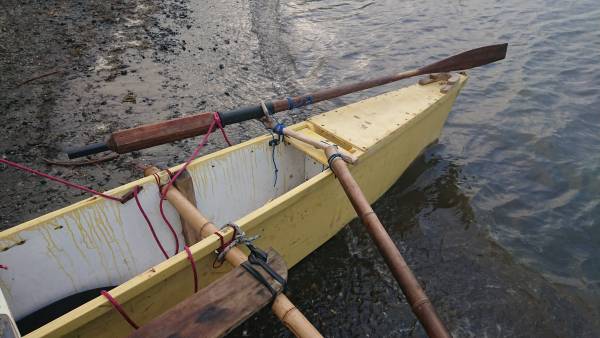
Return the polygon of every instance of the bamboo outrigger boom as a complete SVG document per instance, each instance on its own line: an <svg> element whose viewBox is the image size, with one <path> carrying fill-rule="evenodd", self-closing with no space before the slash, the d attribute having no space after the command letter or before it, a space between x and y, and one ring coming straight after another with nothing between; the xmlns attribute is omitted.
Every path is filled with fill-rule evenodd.
<svg viewBox="0 0 600 338"><path fill-rule="evenodd" d="M191 227L196 239L201 239L212 235L220 230L206 218L175 186L171 186L166 192L166 199L173 205L180 215ZM285 295L281 293L275 299L272 305L272 309L274 313L281 321L296 337L307 338L317 338L322 336L319 332L293 304ZM247 260L246 254L238 248L234 247L225 254L225 259L235 268ZM159 172L158 168L148 168L144 171L146 176Z"/></svg>

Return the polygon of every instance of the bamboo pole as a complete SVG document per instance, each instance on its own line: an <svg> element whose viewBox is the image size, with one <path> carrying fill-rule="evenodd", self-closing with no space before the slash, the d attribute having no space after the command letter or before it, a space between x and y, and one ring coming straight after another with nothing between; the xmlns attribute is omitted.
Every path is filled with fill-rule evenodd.
<svg viewBox="0 0 600 338"><path fill-rule="evenodd" d="M331 145L323 142L320 142L308 136L296 131L292 130L289 128L283 128L283 134L287 136L291 137L308 144L318 149L324 150ZM340 148L338 150L344 161L353 164L357 164L358 158L347 151Z"/></svg>
<svg viewBox="0 0 600 338"><path fill-rule="evenodd" d="M330 167L338 179L357 213L387 264L393 275L399 284L413 311L425 329L429 337L436 338L451 338L450 334L438 316L433 306L396 246L373 210L357 183L352 176L345 162L332 156L339 152L335 146L329 146L325 151L326 155L329 160Z"/></svg>
<svg viewBox="0 0 600 338"><path fill-rule="evenodd" d="M192 227L192 231L197 241L213 234L220 230L206 218L175 186L171 186L167 191L166 198L176 209L182 218L186 220ZM282 292L275 299L272 305L272 311L281 321L296 337L303 338L313 338L323 337L319 332L293 304ZM245 253L238 248L233 248L225 255L225 259L233 266L237 266L247 260ZM146 169L144 173L146 176L151 175L160 171L159 169L152 167Z"/></svg>

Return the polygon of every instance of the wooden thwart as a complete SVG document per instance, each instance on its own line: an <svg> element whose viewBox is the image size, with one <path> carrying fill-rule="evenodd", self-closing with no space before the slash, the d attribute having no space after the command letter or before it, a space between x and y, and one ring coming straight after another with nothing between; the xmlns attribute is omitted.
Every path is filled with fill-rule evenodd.
<svg viewBox="0 0 600 338"><path fill-rule="evenodd" d="M238 266L227 274L157 318L142 327L129 336L130 338L199 337L207 338L222 337L227 334L255 313L268 304L273 298L269 290L242 267ZM274 271L287 280L287 268L282 257L273 250L268 250L268 263ZM260 268L256 268L278 293L282 291L282 286Z"/></svg>

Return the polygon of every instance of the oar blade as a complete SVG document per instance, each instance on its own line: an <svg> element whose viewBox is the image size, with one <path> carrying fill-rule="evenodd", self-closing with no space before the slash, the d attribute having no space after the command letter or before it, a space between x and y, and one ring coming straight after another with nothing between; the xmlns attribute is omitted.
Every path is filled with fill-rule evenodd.
<svg viewBox="0 0 600 338"><path fill-rule="evenodd" d="M481 66L504 59L507 51L508 43L487 46L474 49L452 56L419 69L419 74L424 74L439 73L463 70Z"/></svg>

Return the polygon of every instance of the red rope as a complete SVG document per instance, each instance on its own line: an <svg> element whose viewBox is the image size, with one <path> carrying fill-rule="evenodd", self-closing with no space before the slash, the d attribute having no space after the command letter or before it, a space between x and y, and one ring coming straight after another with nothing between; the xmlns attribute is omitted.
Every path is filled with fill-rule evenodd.
<svg viewBox="0 0 600 338"><path fill-rule="evenodd" d="M102 289L101 293L111 304L122 316L134 329L138 329L139 327L127 314L119 302L110 295L107 291L103 290Z"/></svg>
<svg viewBox="0 0 600 338"><path fill-rule="evenodd" d="M232 144L228 138L226 134L221 121L220 116L218 113L219 112L214 112L213 118L221 132L225 140L229 146L232 146Z"/></svg>
<svg viewBox="0 0 600 338"><path fill-rule="evenodd" d="M169 257L166 251L162 245L156 233L152 224L142 206L139 200L138 196L139 190L139 186L136 186L133 191L133 195L137 205L142 215L146 221L148 225L154 239L163 254L166 259L170 258Z"/></svg>
<svg viewBox="0 0 600 338"><path fill-rule="evenodd" d="M220 254L235 240L237 234L237 230L234 226L233 230L234 230L232 237L229 241L225 242L223 235L218 231L213 233L218 236L220 241L220 247L216 249L217 253ZM219 268L223 265L223 261L218 261L218 255L213 262L213 268Z"/></svg>
<svg viewBox="0 0 600 338"><path fill-rule="evenodd" d="M161 215L164 221L169 227L173 233L175 238L175 254L179 252L179 243L178 238L175 233L174 228L168 220L164 212L163 205L168 191L174 183L179 176L185 171L188 166L198 155L201 150L206 144L210 135L214 130L215 126L218 126L221 130L227 142L231 145L225 133L220 120L218 113L214 112L213 116L213 120L210 125L207 132L204 136L201 141L192 154L187 160L184 164L181 169L176 172L170 179L164 189L162 189L162 193L160 201L159 208Z"/></svg>
<svg viewBox="0 0 600 338"><path fill-rule="evenodd" d="M237 235L237 229L235 228L233 228L233 234L230 240L226 242L225 243L224 238L222 234L218 231L213 234L215 234L219 237L221 245L217 250L219 252L223 251L226 247L234 241Z"/></svg>
<svg viewBox="0 0 600 338"><path fill-rule="evenodd" d="M192 254L188 246L186 245L184 248L188 256L188 259L190 262L193 273L194 281L194 293L197 293L198 291L198 276L196 267L194 259Z"/></svg>
<svg viewBox="0 0 600 338"><path fill-rule="evenodd" d="M218 231L214 233L214 234L218 236L220 240L220 247L216 250L219 251L220 251L224 249L226 245L224 241L224 239L223 235L219 232Z"/></svg>
<svg viewBox="0 0 600 338"><path fill-rule="evenodd" d="M122 199L118 197L108 195L86 187L63 179L58 177L53 176L25 166L5 159L0 158L0 162L13 167L33 174L42 177L62 184L73 188L77 189L115 201L122 202Z"/></svg>

